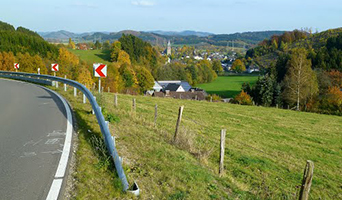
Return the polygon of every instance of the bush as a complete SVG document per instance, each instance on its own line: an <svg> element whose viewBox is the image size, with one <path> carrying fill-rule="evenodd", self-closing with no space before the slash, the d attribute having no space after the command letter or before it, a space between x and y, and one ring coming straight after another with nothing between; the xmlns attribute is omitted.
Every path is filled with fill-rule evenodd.
<svg viewBox="0 0 342 200"><path fill-rule="evenodd" d="M217 101L215 102L220 101L223 99L221 97L215 94L210 94L212 95L208 95L206 98L206 100L210 101L211 97L212 99L212 101Z"/></svg>
<svg viewBox="0 0 342 200"><path fill-rule="evenodd" d="M249 96L246 92L245 93L243 89L241 92L241 93L236 96L231 102L235 104L246 105L252 105L252 100L250 96L250 94Z"/></svg>

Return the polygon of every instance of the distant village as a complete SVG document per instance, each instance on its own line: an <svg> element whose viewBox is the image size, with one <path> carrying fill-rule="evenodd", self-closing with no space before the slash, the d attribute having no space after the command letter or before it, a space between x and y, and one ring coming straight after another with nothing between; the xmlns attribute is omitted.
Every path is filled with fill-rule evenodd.
<svg viewBox="0 0 342 200"><path fill-rule="evenodd" d="M227 72L233 72L231 69L233 63L237 58L237 53L233 51L228 55L218 52L213 52L209 53L205 51L201 51L192 50L194 51L190 53L193 55L182 55L180 58L176 59L171 59L172 50L172 46L170 41L168 41L167 47L164 51L160 52L163 56L167 56L168 58L168 62L166 63L177 62L182 61L187 59L202 60L206 59L207 61L219 60L224 71ZM246 66L246 73L251 73L260 71L259 67L255 65L250 65L252 66ZM175 47L174 51L177 55L179 48Z"/></svg>
<svg viewBox="0 0 342 200"><path fill-rule="evenodd" d="M226 72L234 73L231 69L234 61L236 60L238 56L236 52L232 50L230 54L225 54L221 52L215 52L201 51L194 48L188 54L180 53L181 47L172 47L171 41L168 41L166 49L160 52L162 56L166 56L168 58L166 64L174 62L181 62L186 63L186 59L193 59L198 61L203 60L213 61L214 60L219 60L221 64L223 71ZM152 89L146 92L146 95L150 95L155 97L172 98L182 99L203 100L207 98L208 94L203 90L199 88L192 87L189 83L183 80L162 80L160 81L155 81ZM259 72L259 68L255 65L246 66L246 71L243 73L248 73ZM76 45L76 49L83 50L91 50L92 48L86 43L79 43ZM173 56L174 53L178 56Z"/></svg>

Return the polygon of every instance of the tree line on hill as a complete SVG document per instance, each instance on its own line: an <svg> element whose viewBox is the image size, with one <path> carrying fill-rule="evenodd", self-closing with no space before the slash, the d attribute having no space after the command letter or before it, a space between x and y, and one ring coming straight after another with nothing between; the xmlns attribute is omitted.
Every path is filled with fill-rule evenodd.
<svg viewBox="0 0 342 200"><path fill-rule="evenodd" d="M216 74L211 63L207 61L187 63L176 62L167 64L167 57L162 55L150 44L132 35L123 35L119 40L111 44L109 42L103 45L110 49L111 53L111 62L108 66L108 78L101 80L105 88L109 87L112 92L122 92L135 94L140 93L152 88L154 84L154 80L175 79L182 80L187 80L190 84L194 84L213 81L216 77ZM19 63L20 67L19 71L25 72L36 73L39 67L42 74L52 74L51 69L51 63L58 63L60 66L60 71L56 74L62 77L66 76L90 87L97 81L91 74L92 68L92 64L81 61L78 57L71 53L67 48L75 48L75 44L71 39L68 46L60 45L56 46L48 43L34 32L20 27L16 31L12 25L4 23L0 23L0 70L14 71L14 63ZM100 44L94 44L100 47Z"/></svg>
<svg viewBox="0 0 342 200"><path fill-rule="evenodd" d="M256 84L252 87L248 84L243 85L241 94L237 96L236 103L251 104L253 100L257 105L268 106L290 107L295 109L316 112L342 115L342 32L337 33L330 30L327 32L333 32L333 35L329 34L324 40L320 39L320 44L317 44L317 37L323 34L311 34L307 32L297 31L286 33L280 36L276 36L263 42L257 47L248 51L245 56L255 60L266 57L270 54L277 55L273 59L273 63L265 69L265 75L259 78Z"/></svg>

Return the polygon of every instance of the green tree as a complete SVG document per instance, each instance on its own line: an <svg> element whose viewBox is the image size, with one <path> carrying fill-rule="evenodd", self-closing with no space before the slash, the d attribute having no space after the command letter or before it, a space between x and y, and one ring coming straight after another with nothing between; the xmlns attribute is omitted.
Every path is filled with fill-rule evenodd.
<svg viewBox="0 0 342 200"><path fill-rule="evenodd" d="M109 50L110 48L110 41L109 40L105 40L107 41L103 42L103 46L102 44L104 50Z"/></svg>
<svg viewBox="0 0 342 200"><path fill-rule="evenodd" d="M212 69L218 74L223 71L223 69L220 61L218 60L214 60L212 64Z"/></svg>
<svg viewBox="0 0 342 200"><path fill-rule="evenodd" d="M283 82L284 88L283 95L286 100L290 103L296 103L296 109L299 110L301 103L305 103L307 100L318 92L318 84L316 75L313 71L311 67L311 61L307 57L307 51L302 48L300 49L294 49L291 55L291 58L288 63L288 69Z"/></svg>
<svg viewBox="0 0 342 200"><path fill-rule="evenodd" d="M102 48L102 44L97 40L94 45L95 49L101 49Z"/></svg>

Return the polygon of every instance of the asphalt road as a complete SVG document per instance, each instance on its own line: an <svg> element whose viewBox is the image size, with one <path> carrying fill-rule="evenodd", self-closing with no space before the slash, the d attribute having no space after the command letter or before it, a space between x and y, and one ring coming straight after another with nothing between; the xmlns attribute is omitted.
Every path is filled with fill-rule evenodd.
<svg viewBox="0 0 342 200"><path fill-rule="evenodd" d="M60 99L52 93L35 85L26 83L0 79L0 199L46 199L55 176L62 152L65 138L67 123L66 111L64 106Z"/></svg>

